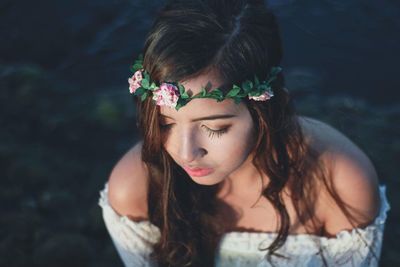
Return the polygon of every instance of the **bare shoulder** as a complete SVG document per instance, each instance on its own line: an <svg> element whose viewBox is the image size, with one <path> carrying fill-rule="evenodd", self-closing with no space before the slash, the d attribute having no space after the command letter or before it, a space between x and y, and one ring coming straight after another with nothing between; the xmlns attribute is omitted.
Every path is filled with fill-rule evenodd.
<svg viewBox="0 0 400 267"><path fill-rule="evenodd" d="M307 117L301 117L301 124L306 133L320 152L323 161L327 168L331 173L330 182L340 199L348 206L348 210L357 222L356 227L363 227L371 223L378 213L380 208L379 187L378 179L376 171L372 163L366 154L361 149L342 133L328 124L318 120ZM322 190L321 199L322 210L324 210L323 218L326 235L333 236L341 230L349 230L354 228L336 201L331 196L327 190Z"/></svg>
<svg viewBox="0 0 400 267"><path fill-rule="evenodd" d="M141 158L141 151L142 143L139 142L127 152L123 156L117 163L111 172L108 183L109 190L108 192L108 196L110 204L117 213L123 216L127 216L131 219L137 221L144 220L148 218L147 203L147 187L148 175L146 167Z"/></svg>

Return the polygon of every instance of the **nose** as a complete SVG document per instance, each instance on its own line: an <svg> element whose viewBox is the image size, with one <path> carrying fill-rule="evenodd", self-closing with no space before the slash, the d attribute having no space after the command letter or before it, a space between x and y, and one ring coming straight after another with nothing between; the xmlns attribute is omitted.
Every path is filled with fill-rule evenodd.
<svg viewBox="0 0 400 267"><path fill-rule="evenodd" d="M201 145L201 143L197 136L195 131L188 131L184 133L183 132L179 141L178 140L179 147L178 151L180 159L184 164L188 164L193 163L197 160L204 156L208 152Z"/></svg>

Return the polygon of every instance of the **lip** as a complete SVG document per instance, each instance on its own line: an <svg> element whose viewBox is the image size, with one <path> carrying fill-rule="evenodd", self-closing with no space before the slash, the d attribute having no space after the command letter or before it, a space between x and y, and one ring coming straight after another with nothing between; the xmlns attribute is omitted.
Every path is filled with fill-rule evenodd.
<svg viewBox="0 0 400 267"><path fill-rule="evenodd" d="M200 168L196 167L196 168L183 167L184 169L190 176L199 177L205 176L211 174L214 170L215 169L209 168Z"/></svg>

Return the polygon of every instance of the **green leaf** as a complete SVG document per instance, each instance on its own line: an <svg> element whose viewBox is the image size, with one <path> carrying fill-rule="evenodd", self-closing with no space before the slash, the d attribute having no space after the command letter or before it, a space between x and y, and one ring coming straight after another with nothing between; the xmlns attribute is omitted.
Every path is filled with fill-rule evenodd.
<svg viewBox="0 0 400 267"><path fill-rule="evenodd" d="M218 98L223 97L223 93L222 91L218 89L213 89L215 90L211 91L211 95L218 97Z"/></svg>
<svg viewBox="0 0 400 267"><path fill-rule="evenodd" d="M248 95L251 96L259 96L261 93L257 91L252 91L254 92L249 92Z"/></svg>
<svg viewBox="0 0 400 267"><path fill-rule="evenodd" d="M205 89L207 90L205 91L210 91L212 88L212 83L210 82L209 81L206 85Z"/></svg>
<svg viewBox="0 0 400 267"><path fill-rule="evenodd" d="M177 105L175 107L176 110L179 110L183 105L181 103L177 103Z"/></svg>
<svg viewBox="0 0 400 267"><path fill-rule="evenodd" d="M201 96L205 97L207 94L207 92L205 88L203 87L202 86L201 92Z"/></svg>
<svg viewBox="0 0 400 267"><path fill-rule="evenodd" d="M189 98L189 94L188 96L187 92L183 92L183 94L181 94L181 98L184 99L188 99Z"/></svg>
<svg viewBox="0 0 400 267"><path fill-rule="evenodd" d="M227 98L229 97L231 98L237 95L241 89L241 88L236 85L233 85L233 88L228 92L226 96Z"/></svg>
<svg viewBox="0 0 400 267"><path fill-rule="evenodd" d="M244 92L242 93L240 93L235 96L238 98L242 98L247 96L249 94Z"/></svg>
<svg viewBox="0 0 400 267"><path fill-rule="evenodd" d="M242 87L245 92L249 92L253 87L253 83L251 81L247 80L242 83Z"/></svg>
<svg viewBox="0 0 400 267"><path fill-rule="evenodd" d="M191 97L191 99L200 98L204 98L208 96L206 89L203 87L202 87L200 92L195 95Z"/></svg>
<svg viewBox="0 0 400 267"><path fill-rule="evenodd" d="M259 84L260 83L258 78L255 74L254 76L255 84L256 88Z"/></svg>
<svg viewBox="0 0 400 267"><path fill-rule="evenodd" d="M257 92L260 93L261 93L268 89L269 86L266 84L260 84L257 89Z"/></svg>
<svg viewBox="0 0 400 267"><path fill-rule="evenodd" d="M149 89L150 83L149 85L149 80L145 79L142 79L141 82L141 86L146 89Z"/></svg>
<svg viewBox="0 0 400 267"><path fill-rule="evenodd" d="M186 99L179 98L177 104L175 108L177 110L186 105L189 101L190 100Z"/></svg>
<svg viewBox="0 0 400 267"><path fill-rule="evenodd" d="M158 88L156 84L153 82L152 82L150 86L150 90L154 91L157 87Z"/></svg>
<svg viewBox="0 0 400 267"><path fill-rule="evenodd" d="M139 63L135 63L132 67L133 68L133 72L136 72L138 70L143 69L143 65Z"/></svg>
<svg viewBox="0 0 400 267"><path fill-rule="evenodd" d="M145 92L141 95L141 101L143 101L147 98L148 94L149 93Z"/></svg>
<svg viewBox="0 0 400 267"><path fill-rule="evenodd" d="M146 90L142 87L138 87L140 88L137 88L134 94L136 96L141 96L145 91Z"/></svg>
<svg viewBox="0 0 400 267"><path fill-rule="evenodd" d="M178 84L178 88L181 96L182 95L185 93L185 88L182 86L184 85Z"/></svg>

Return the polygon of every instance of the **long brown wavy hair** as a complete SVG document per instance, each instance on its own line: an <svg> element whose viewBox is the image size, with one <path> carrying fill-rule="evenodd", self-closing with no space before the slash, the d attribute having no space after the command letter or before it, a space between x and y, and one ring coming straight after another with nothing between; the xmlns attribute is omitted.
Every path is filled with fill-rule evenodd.
<svg viewBox="0 0 400 267"><path fill-rule="evenodd" d="M216 71L224 84L219 88L225 91L247 79L251 79L256 75L264 79L273 66L280 66L282 55L281 40L276 18L267 8L262 0L182 0L168 2L160 11L146 39L144 49L144 67L150 74L153 81L179 81L200 75L211 70ZM137 101L137 122L142 135L142 159L149 171L148 204L149 220L161 230L161 238L154 248L152 256L160 266L188 266L205 267L214 265L215 252L223 230L217 220L217 194L220 185L206 186L196 184L174 161L163 147L163 134L159 124L159 107L154 104L150 97L143 102ZM276 239L268 248L267 258L271 261L272 256L284 243L289 233L290 218L282 199L282 190L287 187L291 193L291 199L301 224L305 225L307 232L316 234L321 223L315 215L315 202L318 196L318 186L325 186L351 221L355 224L355 220L334 190L329 178L330 174L321 162L319 153L309 145L301 129L292 99L284 86L284 76L280 74L273 84L274 97L265 102L243 100L249 110L255 126L254 164L260 173L268 175L270 182L262 193L272 204L279 216L279 227Z"/></svg>

